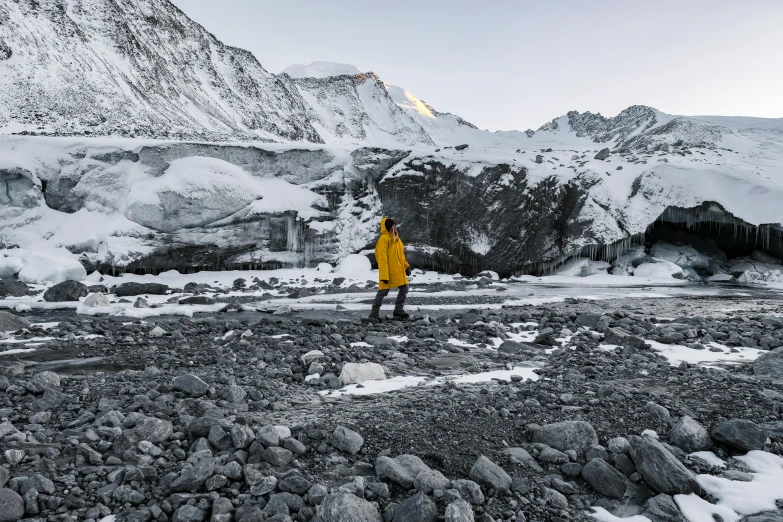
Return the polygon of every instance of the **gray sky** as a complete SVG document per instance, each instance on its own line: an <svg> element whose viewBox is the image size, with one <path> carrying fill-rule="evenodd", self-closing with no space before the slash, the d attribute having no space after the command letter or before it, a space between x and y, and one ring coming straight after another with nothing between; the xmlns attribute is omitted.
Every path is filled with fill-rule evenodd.
<svg viewBox="0 0 783 522"><path fill-rule="evenodd" d="M535 128L569 110L590 111L612 116L632 104L647 104L670 114L783 117L783 0L493 0L395 0L173 0L179 8L227 44L250 50L267 70L276 73L294 63L307 64L316 60L350 63L414 94L440 111L456 113L480 127L495 130Z"/></svg>

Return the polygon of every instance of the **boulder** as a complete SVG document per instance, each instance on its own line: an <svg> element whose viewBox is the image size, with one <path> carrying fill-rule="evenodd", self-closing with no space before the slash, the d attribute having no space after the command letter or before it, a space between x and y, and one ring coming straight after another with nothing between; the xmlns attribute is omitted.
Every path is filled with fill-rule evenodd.
<svg viewBox="0 0 783 522"><path fill-rule="evenodd" d="M438 519L438 510L435 504L424 493L420 492L399 503L395 512L392 522L433 522Z"/></svg>
<svg viewBox="0 0 783 522"><path fill-rule="evenodd" d="M182 391L192 396L197 397L203 396L209 388L209 385L195 375L191 374L186 374L175 377L172 381L172 384L174 388Z"/></svg>
<svg viewBox="0 0 783 522"><path fill-rule="evenodd" d="M638 472L653 491L672 495L679 494L700 493L701 489L694 475L656 439L648 436L630 436L629 441L631 446L630 455Z"/></svg>
<svg viewBox="0 0 783 522"><path fill-rule="evenodd" d="M20 330L21 329L30 327L31 323L25 319L4 311L0 311L0 331L4 332Z"/></svg>
<svg viewBox="0 0 783 522"><path fill-rule="evenodd" d="M15 522L23 518L25 514L25 507L24 502L21 496L13 490L6 488L0 488L0 522Z"/></svg>
<svg viewBox="0 0 783 522"><path fill-rule="evenodd" d="M582 478L598 493L605 496L616 498L622 498L626 491L626 477L619 471L603 460L598 458L594 458L587 463L583 468L581 474Z"/></svg>
<svg viewBox="0 0 783 522"><path fill-rule="evenodd" d="M598 444L598 437L592 425L585 421L564 421L560 422L541 426L534 430L533 435L533 442L538 442L546 444L561 451L565 451L571 449L584 453L592 444Z"/></svg>
<svg viewBox="0 0 783 522"><path fill-rule="evenodd" d="M149 295L165 295L169 289L169 286L158 283L141 283L129 282L127 283L122 283L114 288L114 293L118 296L122 297L126 296Z"/></svg>
<svg viewBox="0 0 783 522"><path fill-rule="evenodd" d="M644 507L642 514L651 520L658 522L686 522L675 502L672 496L661 493L654 497L648 499Z"/></svg>
<svg viewBox="0 0 783 522"><path fill-rule="evenodd" d="M28 289L29 291L27 284L21 281L9 279L0 279L0 298L5 297L21 297L27 295Z"/></svg>
<svg viewBox="0 0 783 522"><path fill-rule="evenodd" d="M749 420L741 419L732 419L725 421L716 423L711 430L711 437L716 441L731 447L745 452L755 450L759 450L763 448L768 436L765 430Z"/></svg>
<svg viewBox="0 0 783 522"><path fill-rule="evenodd" d="M83 305L89 307L103 307L108 306L111 304L108 296L102 293L98 292L99 293L93 293L87 296L83 302Z"/></svg>
<svg viewBox="0 0 783 522"><path fill-rule="evenodd" d="M602 160L602 161L606 159L610 156L610 149L608 148L604 148L599 151L594 157L594 159L598 160Z"/></svg>
<svg viewBox="0 0 783 522"><path fill-rule="evenodd" d="M712 441L707 430L696 421L688 416L683 416L675 424L670 433L670 442L687 453L708 450L712 447Z"/></svg>
<svg viewBox="0 0 783 522"><path fill-rule="evenodd" d="M359 383L370 380L382 380L386 379L385 371L381 365L376 363L345 363L339 377L342 385L353 384Z"/></svg>
<svg viewBox="0 0 783 522"><path fill-rule="evenodd" d="M216 303L215 299L205 296L194 296L181 299L178 302L178 304L185 305L211 305Z"/></svg>
<svg viewBox="0 0 783 522"><path fill-rule="evenodd" d="M199 490L213 474L217 461L209 456L201 459L191 467L181 471L171 484L171 491L188 491L193 492Z"/></svg>
<svg viewBox="0 0 783 522"><path fill-rule="evenodd" d="M512 481L511 477L499 466L486 457L482 455L477 460L470 469L470 478L479 483L493 488L498 491L506 491L511 487Z"/></svg>
<svg viewBox="0 0 783 522"><path fill-rule="evenodd" d="M445 522L474 522L474 516L472 507L466 500L458 499L451 502L447 507L445 511Z"/></svg>
<svg viewBox="0 0 783 522"><path fill-rule="evenodd" d="M47 371L37 372L27 383L26 386L28 390L34 393L41 393L46 389L60 387L60 378L55 372Z"/></svg>
<svg viewBox="0 0 783 522"><path fill-rule="evenodd" d="M620 328L606 328L604 331L604 342L607 344L621 346L627 346L638 349L645 349L646 347L644 340Z"/></svg>
<svg viewBox="0 0 783 522"><path fill-rule="evenodd" d="M779 348L762 355L755 360L753 366L753 370L755 375L783 381L783 349Z"/></svg>
<svg viewBox="0 0 783 522"><path fill-rule="evenodd" d="M88 295L88 291L87 286L77 281L68 280L54 285L48 289L46 291L43 295L44 300L48 302L61 302L78 301L79 299Z"/></svg>
<svg viewBox="0 0 783 522"><path fill-rule="evenodd" d="M318 507L316 513L322 522L381 522L381 517L377 509L369 502L350 493L337 493L328 496Z"/></svg>
<svg viewBox="0 0 783 522"><path fill-rule="evenodd" d="M360 434L343 426L338 426L333 433L330 439L330 444L339 450L352 454L357 454L363 445L364 441Z"/></svg>

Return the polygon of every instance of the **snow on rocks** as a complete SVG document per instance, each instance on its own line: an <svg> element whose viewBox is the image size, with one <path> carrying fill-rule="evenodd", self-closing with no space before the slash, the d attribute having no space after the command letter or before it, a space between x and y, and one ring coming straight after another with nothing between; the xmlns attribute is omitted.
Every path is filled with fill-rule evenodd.
<svg viewBox="0 0 783 522"><path fill-rule="evenodd" d="M639 265L634 269L634 276L637 277L662 278L674 278L681 279L684 277L684 273L681 267L669 261L663 259L651 258L650 262L646 262Z"/></svg>
<svg viewBox="0 0 783 522"><path fill-rule="evenodd" d="M110 306L111 303L109 297L103 293L97 292L88 295L83 301L81 305L88 307L105 307Z"/></svg>
<svg viewBox="0 0 783 522"><path fill-rule="evenodd" d="M86 271L80 262L68 253L20 250L18 256L24 266L16 273L19 280L29 284L57 284L66 281L80 281L86 278Z"/></svg>
<svg viewBox="0 0 783 522"><path fill-rule="evenodd" d="M370 274L371 270L371 265L370 261L366 256L358 254L350 254L341 260L334 269L335 273L352 275L354 277L360 277L360 274Z"/></svg>

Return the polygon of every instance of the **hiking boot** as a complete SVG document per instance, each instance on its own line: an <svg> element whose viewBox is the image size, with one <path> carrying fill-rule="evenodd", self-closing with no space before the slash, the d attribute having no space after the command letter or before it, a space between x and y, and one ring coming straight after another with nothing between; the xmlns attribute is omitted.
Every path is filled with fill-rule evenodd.
<svg viewBox="0 0 783 522"><path fill-rule="evenodd" d="M379 315L379 311L377 310L372 310L368 318L367 317L367 321L371 323L376 324L381 322L381 319Z"/></svg>
<svg viewBox="0 0 783 522"><path fill-rule="evenodd" d="M410 316L407 312L403 311L395 311L393 314L394 319L403 320L408 319L411 317Z"/></svg>

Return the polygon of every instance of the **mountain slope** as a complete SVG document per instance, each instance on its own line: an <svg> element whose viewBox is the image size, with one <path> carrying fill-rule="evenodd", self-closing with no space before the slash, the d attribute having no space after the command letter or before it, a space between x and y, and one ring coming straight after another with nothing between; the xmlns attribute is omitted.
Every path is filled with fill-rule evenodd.
<svg viewBox="0 0 783 522"><path fill-rule="evenodd" d="M282 81L290 84L301 96L308 108L306 114L326 143L341 143L390 147L431 146L436 145L425 130L392 100L381 81L374 73L341 74L347 70L343 68L331 68L327 73L320 71L317 77L291 77L285 72L280 75ZM306 72L312 72L312 63ZM338 74L328 74L337 70Z"/></svg>
<svg viewBox="0 0 783 522"><path fill-rule="evenodd" d="M323 141L307 119L300 98L291 92L272 74L266 71L249 52L224 45L166 0L68 0L20 0L0 2L0 133L29 132L55 134L140 136L166 138L291 140L317 142Z"/></svg>

